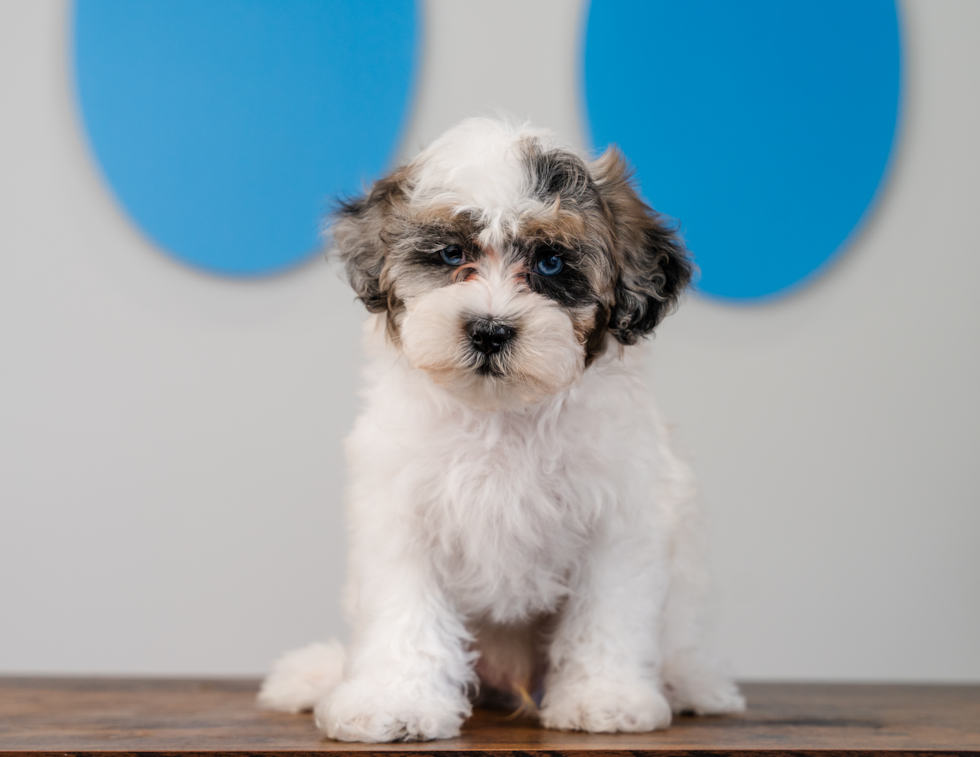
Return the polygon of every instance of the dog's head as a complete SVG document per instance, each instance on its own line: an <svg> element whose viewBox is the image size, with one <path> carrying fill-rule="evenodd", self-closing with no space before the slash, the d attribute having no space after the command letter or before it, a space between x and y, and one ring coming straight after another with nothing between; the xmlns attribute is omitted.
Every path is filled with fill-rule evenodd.
<svg viewBox="0 0 980 757"><path fill-rule="evenodd" d="M651 332L673 305L691 278L691 265L674 231L636 195L623 156L613 148L591 163L556 145L548 132L472 118L446 133L409 164L377 182L366 196L341 204L332 227L335 250L344 263L353 289L371 312L386 314L388 337L414 367L421 369L446 390L478 407L493 409L537 402L573 384L612 340L628 346Z"/></svg>

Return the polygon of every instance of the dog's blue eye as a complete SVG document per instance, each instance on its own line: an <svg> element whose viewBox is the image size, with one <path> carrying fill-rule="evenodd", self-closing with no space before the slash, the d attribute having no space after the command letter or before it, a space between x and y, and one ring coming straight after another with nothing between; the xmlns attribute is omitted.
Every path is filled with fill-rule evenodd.
<svg viewBox="0 0 980 757"><path fill-rule="evenodd" d="M440 250L440 255L442 259L447 265L458 266L465 262L465 256L462 249L459 245L450 245Z"/></svg>
<svg viewBox="0 0 980 757"><path fill-rule="evenodd" d="M535 267L536 272L544 276L553 276L559 273L563 268L563 260L557 255L551 255L538 261Z"/></svg>

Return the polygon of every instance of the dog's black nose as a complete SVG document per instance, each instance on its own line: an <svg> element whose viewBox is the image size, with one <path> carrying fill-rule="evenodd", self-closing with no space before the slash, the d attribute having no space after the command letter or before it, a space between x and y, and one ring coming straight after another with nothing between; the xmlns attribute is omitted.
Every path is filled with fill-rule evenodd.
<svg viewBox="0 0 980 757"><path fill-rule="evenodd" d="M515 335L515 329L504 324L486 320L473 320L467 324L466 330L475 349L487 355L499 352Z"/></svg>

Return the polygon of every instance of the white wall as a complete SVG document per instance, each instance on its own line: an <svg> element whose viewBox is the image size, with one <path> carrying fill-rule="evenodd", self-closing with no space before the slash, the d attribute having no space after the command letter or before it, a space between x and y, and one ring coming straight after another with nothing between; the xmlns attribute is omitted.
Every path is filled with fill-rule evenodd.
<svg viewBox="0 0 980 757"><path fill-rule="evenodd" d="M0 601L0 671L255 674L285 648L344 631L338 608L343 562L341 440L356 411L358 306L337 273L319 261L278 279L241 283L198 275L159 253L123 218L102 184L75 119L67 62L67 5L53 0L11 0L0 5ZM980 680L980 261L975 207L980 195L980 2L920 0L903 4L906 72L905 115L890 184L853 248L827 276L805 291L775 304L734 308L691 297L662 328L653 348L652 375L683 447L692 456L714 524L715 565L721 595L716 639L742 677ZM416 110L402 152L406 157L461 117L501 106L580 140L574 73L580 11L563 0L436 1L428 3L426 52Z"/></svg>

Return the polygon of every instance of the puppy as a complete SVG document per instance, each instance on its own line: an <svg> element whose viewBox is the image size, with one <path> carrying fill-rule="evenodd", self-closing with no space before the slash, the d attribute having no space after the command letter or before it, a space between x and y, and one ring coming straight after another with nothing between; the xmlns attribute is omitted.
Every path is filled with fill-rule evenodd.
<svg viewBox="0 0 980 757"><path fill-rule="evenodd" d="M477 691L487 698L528 702L537 693L540 721L547 728L596 732L655 730L669 726L672 712L725 713L745 708L737 687L700 648L699 608L706 590L703 527L690 471L671 452L667 432L647 384L641 342L669 312L691 279L692 265L674 231L636 195L624 158L613 148L592 163L558 144L548 131L473 118L447 132L407 166L378 181L366 196L342 204L331 227L335 250L359 299L370 312L365 339L370 358L365 387L366 406L346 444L349 468L350 582L348 600L354 635L348 652L337 643L309 647L284 657L262 685L260 704L286 712L313 709L318 726L333 739L370 742L448 738L458 735Z"/></svg>

